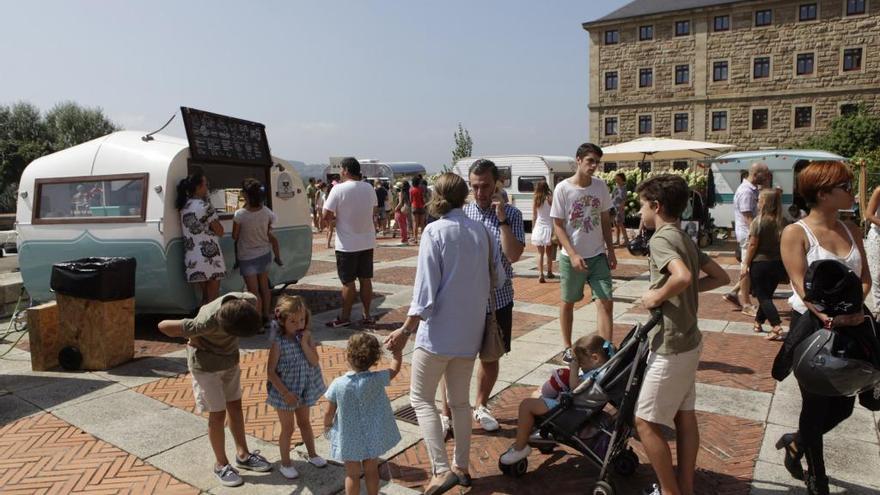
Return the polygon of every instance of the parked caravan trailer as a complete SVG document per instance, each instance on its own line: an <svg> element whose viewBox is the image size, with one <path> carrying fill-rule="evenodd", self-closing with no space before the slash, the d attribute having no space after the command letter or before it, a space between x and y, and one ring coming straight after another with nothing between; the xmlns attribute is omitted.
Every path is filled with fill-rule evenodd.
<svg viewBox="0 0 880 495"><path fill-rule="evenodd" d="M387 163L372 159L357 159L361 165L361 171L363 178L374 180L379 180L387 184L392 184L398 180L403 179L408 179L417 175L426 176L426 170L423 165L413 162L395 162ZM341 179L341 163L342 157L330 157L330 164L324 169L324 178L329 182Z"/></svg>
<svg viewBox="0 0 880 495"><path fill-rule="evenodd" d="M546 181L552 191L558 182L573 175L576 169L575 158L563 156L517 155L505 155L503 156L490 156L470 157L459 160L453 167L453 172L461 176L467 181L470 167L478 159L488 159L494 162L498 168L510 202L522 212L524 222L532 223L533 219L532 203L535 184L542 180Z"/></svg>
<svg viewBox="0 0 880 495"><path fill-rule="evenodd" d="M803 210L803 204L797 193L795 185L796 174L810 162L830 160L839 161L848 161L844 157L828 152L816 150L762 150L729 153L715 157L710 163L711 174L714 191L714 201L709 201L715 205L709 210L716 227L730 229L734 223L733 196L742 179L746 175L752 163L761 162L767 165L772 176L772 186L782 188L783 213L789 220L788 207L796 202Z"/></svg>
<svg viewBox="0 0 880 495"><path fill-rule="evenodd" d="M288 162L272 157L272 166L201 164L191 164L187 140L156 134L152 140L142 140L143 132L122 131L114 133L35 160L26 167L21 178L17 208L17 228L20 246L19 263L25 287L35 301L53 300L49 285L52 265L58 262L93 256L127 256L136 258L136 310L142 313L187 313L197 307L199 300L184 275L184 253L179 212L175 209L176 186L187 174L190 166L201 166L210 182L212 204L218 209L226 233L221 242L228 273L222 284L222 291L240 290L245 286L237 270L233 270L232 214L239 205L238 190L243 179L251 176L267 184L267 203L278 217L273 229L280 242L283 267L272 264L269 274L273 284L292 283L304 276L310 266L312 239L307 201L299 175Z"/></svg>

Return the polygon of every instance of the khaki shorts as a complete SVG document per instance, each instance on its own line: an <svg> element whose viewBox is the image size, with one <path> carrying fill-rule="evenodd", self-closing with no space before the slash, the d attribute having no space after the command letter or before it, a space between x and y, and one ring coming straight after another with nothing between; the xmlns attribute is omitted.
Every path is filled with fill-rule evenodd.
<svg viewBox="0 0 880 495"><path fill-rule="evenodd" d="M674 428L674 419L678 411L691 411L695 409L696 394L695 389L695 377L702 348L702 342L698 347L690 351L677 354L664 354L650 353L642 387L638 399L635 416L651 423L655 423Z"/></svg>
<svg viewBox="0 0 880 495"><path fill-rule="evenodd" d="M238 364L231 369L216 372L191 371L193 392L198 412L217 412L225 410L227 402L239 400L242 395L240 380L241 371Z"/></svg>

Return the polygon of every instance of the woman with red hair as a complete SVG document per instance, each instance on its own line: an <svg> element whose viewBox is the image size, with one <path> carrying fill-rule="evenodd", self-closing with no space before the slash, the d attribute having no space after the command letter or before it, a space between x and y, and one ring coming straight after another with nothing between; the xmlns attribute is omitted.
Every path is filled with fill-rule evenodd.
<svg viewBox="0 0 880 495"><path fill-rule="evenodd" d="M807 217L785 228L781 237L782 259L791 282L793 294L789 300L793 309L791 327L795 327L799 319L811 312L828 328L854 326L862 323L864 318L862 312L832 318L822 312L822 308L805 301L804 278L808 266L815 261L825 259L839 260L862 278L863 297L870 291L871 283L860 228L854 224L841 222L838 210L851 208L853 201L853 174L846 164L834 161L812 162L801 171L797 178L797 187L810 209ZM784 434L776 444L777 448L785 448L785 468L797 479L805 479L801 459L805 456L809 470L805 482L809 494L829 494L828 478L825 471L823 451L823 436L851 415L854 407L854 397L827 397L815 395L801 388L802 402L798 432Z"/></svg>

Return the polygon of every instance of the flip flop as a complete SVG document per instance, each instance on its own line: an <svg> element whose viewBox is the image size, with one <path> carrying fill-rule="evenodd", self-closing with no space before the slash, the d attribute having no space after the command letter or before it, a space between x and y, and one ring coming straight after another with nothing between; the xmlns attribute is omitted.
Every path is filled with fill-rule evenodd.
<svg viewBox="0 0 880 495"><path fill-rule="evenodd" d="M372 325L376 324L376 318L371 316L366 316L359 322L363 325Z"/></svg>
<svg viewBox="0 0 880 495"><path fill-rule="evenodd" d="M334 328L346 327L351 324L351 320L343 320L338 317L333 320L328 322L325 324L327 327Z"/></svg>
<svg viewBox="0 0 880 495"><path fill-rule="evenodd" d="M783 332L781 328L773 328L770 332L765 338L766 340L771 341L779 341L784 340Z"/></svg>

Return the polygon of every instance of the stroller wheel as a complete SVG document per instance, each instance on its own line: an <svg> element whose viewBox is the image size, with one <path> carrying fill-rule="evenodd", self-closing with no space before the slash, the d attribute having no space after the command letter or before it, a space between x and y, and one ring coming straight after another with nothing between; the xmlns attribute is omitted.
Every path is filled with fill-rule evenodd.
<svg viewBox="0 0 880 495"><path fill-rule="evenodd" d="M528 469L528 462L527 458L525 458L513 464L504 464L499 461L499 468L503 474L514 477L520 477L526 473Z"/></svg>
<svg viewBox="0 0 880 495"><path fill-rule="evenodd" d="M624 450L618 454L612 462L613 469L619 476L630 476L635 473L639 465L639 460L637 455L631 450Z"/></svg>
<svg viewBox="0 0 880 495"><path fill-rule="evenodd" d="M595 486L592 493L594 495L613 495L616 493L614 488L609 481L598 481Z"/></svg>

